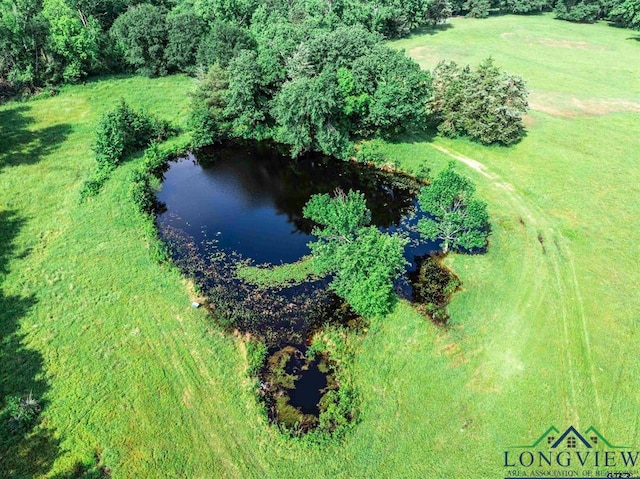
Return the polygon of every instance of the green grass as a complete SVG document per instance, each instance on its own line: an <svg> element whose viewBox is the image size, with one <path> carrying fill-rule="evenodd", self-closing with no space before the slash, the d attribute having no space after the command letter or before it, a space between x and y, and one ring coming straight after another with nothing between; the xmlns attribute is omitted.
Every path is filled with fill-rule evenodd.
<svg viewBox="0 0 640 479"><path fill-rule="evenodd" d="M313 270L310 256L307 256L294 263L290 263L279 265L272 265L268 266L258 265L242 265L237 269L236 273L238 277L252 284L260 286L283 286L299 284L315 275Z"/></svg>
<svg viewBox="0 0 640 479"><path fill-rule="evenodd" d="M483 20L453 19L449 30L396 42L430 68L440 57L475 63L491 53L499 65L528 79L537 102L527 119L528 136L514 148L488 148L463 140L414 141L386 146L388 153L414 172L423 160L437 172L453 156L461 159L459 168L477 182L479 194L489 203L493 229L488 255L450 257L448 261L464 283L450 306L453 325L448 331L431 325L404 302L386 319L373 321L365 336L351 338L357 353L350 367L361 402L361 422L343 441L317 446L303 440L287 440L266 424L245 373L246 361L243 343L213 328L204 310L190 308L189 286L172 267L153 263L126 181L139 158L119 168L97 197L80 205L77 192L92 170L91 133L101 113L114 107L122 95L131 104L184 125L191 80L184 77L106 79L66 89L57 97L0 106L0 347L0 396L33 392L44 399L43 421L24 439L7 440L6 426L1 425L0 477L67 477L78 462L91 463L97 453L115 478L306 477L435 477L480 478L503 477L502 452L508 445L529 443L550 426L596 427L612 442L635 444L638 432L640 366L635 357L640 300L635 287L640 283L639 183L638 114L628 110L640 101L640 50L632 32L599 25L577 25L553 20L548 16L504 17Z"/></svg>

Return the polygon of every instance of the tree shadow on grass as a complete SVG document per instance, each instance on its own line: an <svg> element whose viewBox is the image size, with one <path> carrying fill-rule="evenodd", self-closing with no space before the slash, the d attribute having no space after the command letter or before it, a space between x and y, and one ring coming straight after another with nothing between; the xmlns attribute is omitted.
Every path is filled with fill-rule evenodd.
<svg viewBox="0 0 640 479"><path fill-rule="evenodd" d="M437 130L437 126L431 126L422 130L415 130L391 137L385 140L391 144L402 144L425 143L431 143L440 135ZM454 137L441 136L445 138L452 138L465 139L469 141L488 148L510 148L524 140L528 135L528 130L526 126L520 131L517 141L513 144L507 145L500 143L484 144L479 140L467 135L461 134Z"/></svg>
<svg viewBox="0 0 640 479"><path fill-rule="evenodd" d="M37 420L21 423L13 420L6 406L9 396L23 398L31 394L38 402L41 410L47 407L42 398L48 388L47 381L43 377L43 358L39 352L27 348L24 344L25 335L20 331L20 321L37 302L34 296L25 297L6 295L1 287L8 270L9 259L16 256L13 242L25 221L13 212L0 211L0 404L0 478L29 478L44 474L49 471L59 451L59 441L50 429Z"/></svg>
<svg viewBox="0 0 640 479"><path fill-rule="evenodd" d="M419 27L413 30L407 38L413 38L419 36L428 35L432 36L437 34L448 30L455 27L451 23L447 22L445 23L441 23L434 25L427 25Z"/></svg>
<svg viewBox="0 0 640 479"><path fill-rule="evenodd" d="M29 130L28 127L34 123L34 119L28 114L32 107L25 104L19 104L11 108L0 111L0 171L5 167L36 164L45 156L56 150L65 140L71 131L71 126L67 124L60 124L42 128L35 132Z"/></svg>
<svg viewBox="0 0 640 479"><path fill-rule="evenodd" d="M416 129L407 131L397 135L395 135L385 139L388 143L395 144L429 143L430 143L437 137L437 132L435 128L427 128L425 129Z"/></svg>

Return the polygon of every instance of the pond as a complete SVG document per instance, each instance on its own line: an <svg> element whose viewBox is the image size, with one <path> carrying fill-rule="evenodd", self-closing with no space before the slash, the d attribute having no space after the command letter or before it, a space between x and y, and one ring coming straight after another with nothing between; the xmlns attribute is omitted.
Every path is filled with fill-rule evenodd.
<svg viewBox="0 0 640 479"><path fill-rule="evenodd" d="M158 225L177 228L192 237L203 251L212 241L220 249L237 253L258 263L278 264L295 262L310 252L307 244L315 238L310 234L314 224L302 217L302 208L313 194L334 192L335 188L360 190L365 194L367 205L372 213L372 223L384 229L395 229L410 226L418 182L403 175L387 173L362 165L319 156L306 156L295 161L281 155L264 145L232 145L199 152L197 157L192 154L171 163L164 175L163 186L157 197L167 208L158 218ZM414 248L408 251L408 260L433 248L431 244L424 248Z"/></svg>
<svg viewBox="0 0 640 479"><path fill-rule="evenodd" d="M319 411L318 405L324 393L337 387L333 375L333 367L318 365L331 364L330 359L304 358L310 335L315 330L330 321L353 321L353 316L339 299L327 290L328 278L319 278L292 285L273 287L257 286L237 277L238 266L247 263L277 265L296 262L310 253L308 243L313 240L313 223L302 217L303 207L313 194L333 192L337 189L362 191L372 214L372 223L384 231L401 232L412 239L404 254L410 265L405 276L397 281L396 289L401 296L411 299L414 292L407 275L415 271L424 256L437 250L436 244L420 241L417 231L416 194L422 185L418 180L401 174L386 172L361 164L312 155L293 160L263 144L221 146L187 155L168 164L157 199L163 205L157 217L158 230L176 264L196 282L228 326L260 338L270 349L260 376L266 404L272 406L271 418L278 423L314 425ZM286 379L283 385L273 378Z"/></svg>

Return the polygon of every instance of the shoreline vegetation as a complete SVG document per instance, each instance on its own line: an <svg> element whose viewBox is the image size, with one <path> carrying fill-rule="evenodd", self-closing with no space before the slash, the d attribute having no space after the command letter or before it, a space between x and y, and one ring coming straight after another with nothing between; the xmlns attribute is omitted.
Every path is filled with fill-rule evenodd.
<svg viewBox="0 0 640 479"><path fill-rule="evenodd" d="M253 284L260 286L289 286L297 284L309 279L319 279L312 269L311 260L311 256L305 256L295 263L291 263L278 265L256 265L248 264L238 267L237 272L238 277Z"/></svg>

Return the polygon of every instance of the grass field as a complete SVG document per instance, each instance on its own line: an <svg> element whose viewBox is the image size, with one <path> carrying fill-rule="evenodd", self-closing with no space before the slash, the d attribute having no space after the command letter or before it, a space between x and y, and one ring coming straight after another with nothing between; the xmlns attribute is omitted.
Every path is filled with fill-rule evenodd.
<svg viewBox="0 0 640 479"><path fill-rule="evenodd" d="M123 97L132 104L183 125L191 80L181 76L162 79L124 78L103 80L64 89L59 96L0 106L0 397L31 392L43 399L42 422L24 437L9 433L4 420L0 426L0 477L67 477L97 462L110 468L114 478L233 477L504 478L502 450L511 445L529 443L551 425L584 429L592 424L613 441L639 446L640 364L635 358L640 301L640 233L636 225L640 210L640 153L636 136L640 128L640 45L632 32L599 25L573 25L544 16L504 17L483 20L451 19L451 28L394 43L430 69L442 57L475 64L491 53L501 67L526 78L532 91L526 138L513 148L486 148L464 140L415 141L388 145L388 152L410 171L425 161L437 171L453 157L477 184L480 195L489 203L493 229L488 255L451 257L449 261L464 284L450 306L453 325L448 331L431 325L402 302L391 316L372 324L367 335L352 339L357 354L351 367L361 401L361 423L341 442L323 445L284 438L266 424L245 374L246 360L243 343L214 329L204 311L190 309L190 287L173 268L153 262L129 196L127 179L137 160L119 168L98 196L87 204L78 203L78 190L92 170L92 130L101 114Z"/></svg>

